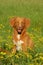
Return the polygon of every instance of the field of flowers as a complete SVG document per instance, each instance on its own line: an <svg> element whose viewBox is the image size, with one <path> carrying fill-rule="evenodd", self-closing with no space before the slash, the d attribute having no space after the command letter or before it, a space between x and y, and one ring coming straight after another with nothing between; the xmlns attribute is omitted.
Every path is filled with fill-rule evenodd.
<svg viewBox="0 0 43 65"><path fill-rule="evenodd" d="M0 48L8 50L10 53L10 54L7 53L2 51L1 53L0 51L0 65L43 65L43 0L0 0ZM10 25L10 18L14 17L12 16L17 16L29 18L31 20L31 24L30 28L27 29L27 31L29 35L33 41L35 46L34 49L32 49L28 48L28 52L24 53L22 52L18 52L15 54L14 54L10 52L13 46L12 37L13 30Z"/></svg>

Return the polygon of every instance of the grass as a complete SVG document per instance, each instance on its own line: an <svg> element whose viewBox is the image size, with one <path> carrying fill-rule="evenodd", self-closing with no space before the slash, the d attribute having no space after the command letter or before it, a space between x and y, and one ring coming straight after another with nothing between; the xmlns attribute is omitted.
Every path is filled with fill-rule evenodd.
<svg viewBox="0 0 43 65"><path fill-rule="evenodd" d="M12 41L12 33L13 31L11 27L9 21L10 23L10 18L14 17L12 16L17 16L29 18L31 20L31 24L30 28L27 29L27 32L29 32L29 34L33 41L35 45L35 49L36 53L41 54L39 53L43 53L43 0L6 0L8 1L4 0L0 0L0 47L4 48L8 50L10 50L12 47L13 42ZM23 65L25 63L21 64ZM39 64L41 65L41 63ZM1 65L3 65L2 63ZM33 53L33 55L34 55L34 54ZM24 56L24 58L25 58L25 57ZM34 64L34 63L33 62L33 64ZM31 65L32 65L32 64L31 63ZM36 63L36 65L37 65L37 64Z"/></svg>

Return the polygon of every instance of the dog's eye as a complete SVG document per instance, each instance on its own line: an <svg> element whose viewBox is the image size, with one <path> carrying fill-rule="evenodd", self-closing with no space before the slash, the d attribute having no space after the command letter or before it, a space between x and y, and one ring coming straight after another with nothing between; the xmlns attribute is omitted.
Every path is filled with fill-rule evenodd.
<svg viewBox="0 0 43 65"><path fill-rule="evenodd" d="M20 24L25 25L25 23L23 22Z"/></svg>
<svg viewBox="0 0 43 65"><path fill-rule="evenodd" d="M19 24L18 20L15 24L17 24L15 25Z"/></svg>

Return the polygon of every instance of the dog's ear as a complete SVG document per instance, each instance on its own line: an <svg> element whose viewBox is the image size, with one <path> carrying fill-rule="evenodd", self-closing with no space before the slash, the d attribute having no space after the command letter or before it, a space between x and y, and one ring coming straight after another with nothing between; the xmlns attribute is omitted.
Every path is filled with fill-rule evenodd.
<svg viewBox="0 0 43 65"><path fill-rule="evenodd" d="M16 17L12 17L14 18L10 19L10 25L13 27L15 23L16 19Z"/></svg>
<svg viewBox="0 0 43 65"><path fill-rule="evenodd" d="M30 19L24 18L25 26L26 28L30 27Z"/></svg>

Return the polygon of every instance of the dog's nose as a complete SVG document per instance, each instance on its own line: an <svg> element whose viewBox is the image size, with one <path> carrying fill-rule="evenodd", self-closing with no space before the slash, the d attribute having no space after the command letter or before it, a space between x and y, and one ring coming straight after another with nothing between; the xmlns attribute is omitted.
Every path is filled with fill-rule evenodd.
<svg viewBox="0 0 43 65"><path fill-rule="evenodd" d="M21 23L19 26L20 30L21 28Z"/></svg>
<svg viewBox="0 0 43 65"><path fill-rule="evenodd" d="M19 24L19 27L21 27L21 24Z"/></svg>
<svg viewBox="0 0 43 65"><path fill-rule="evenodd" d="M20 25L19 28L20 29L21 29Z"/></svg>

